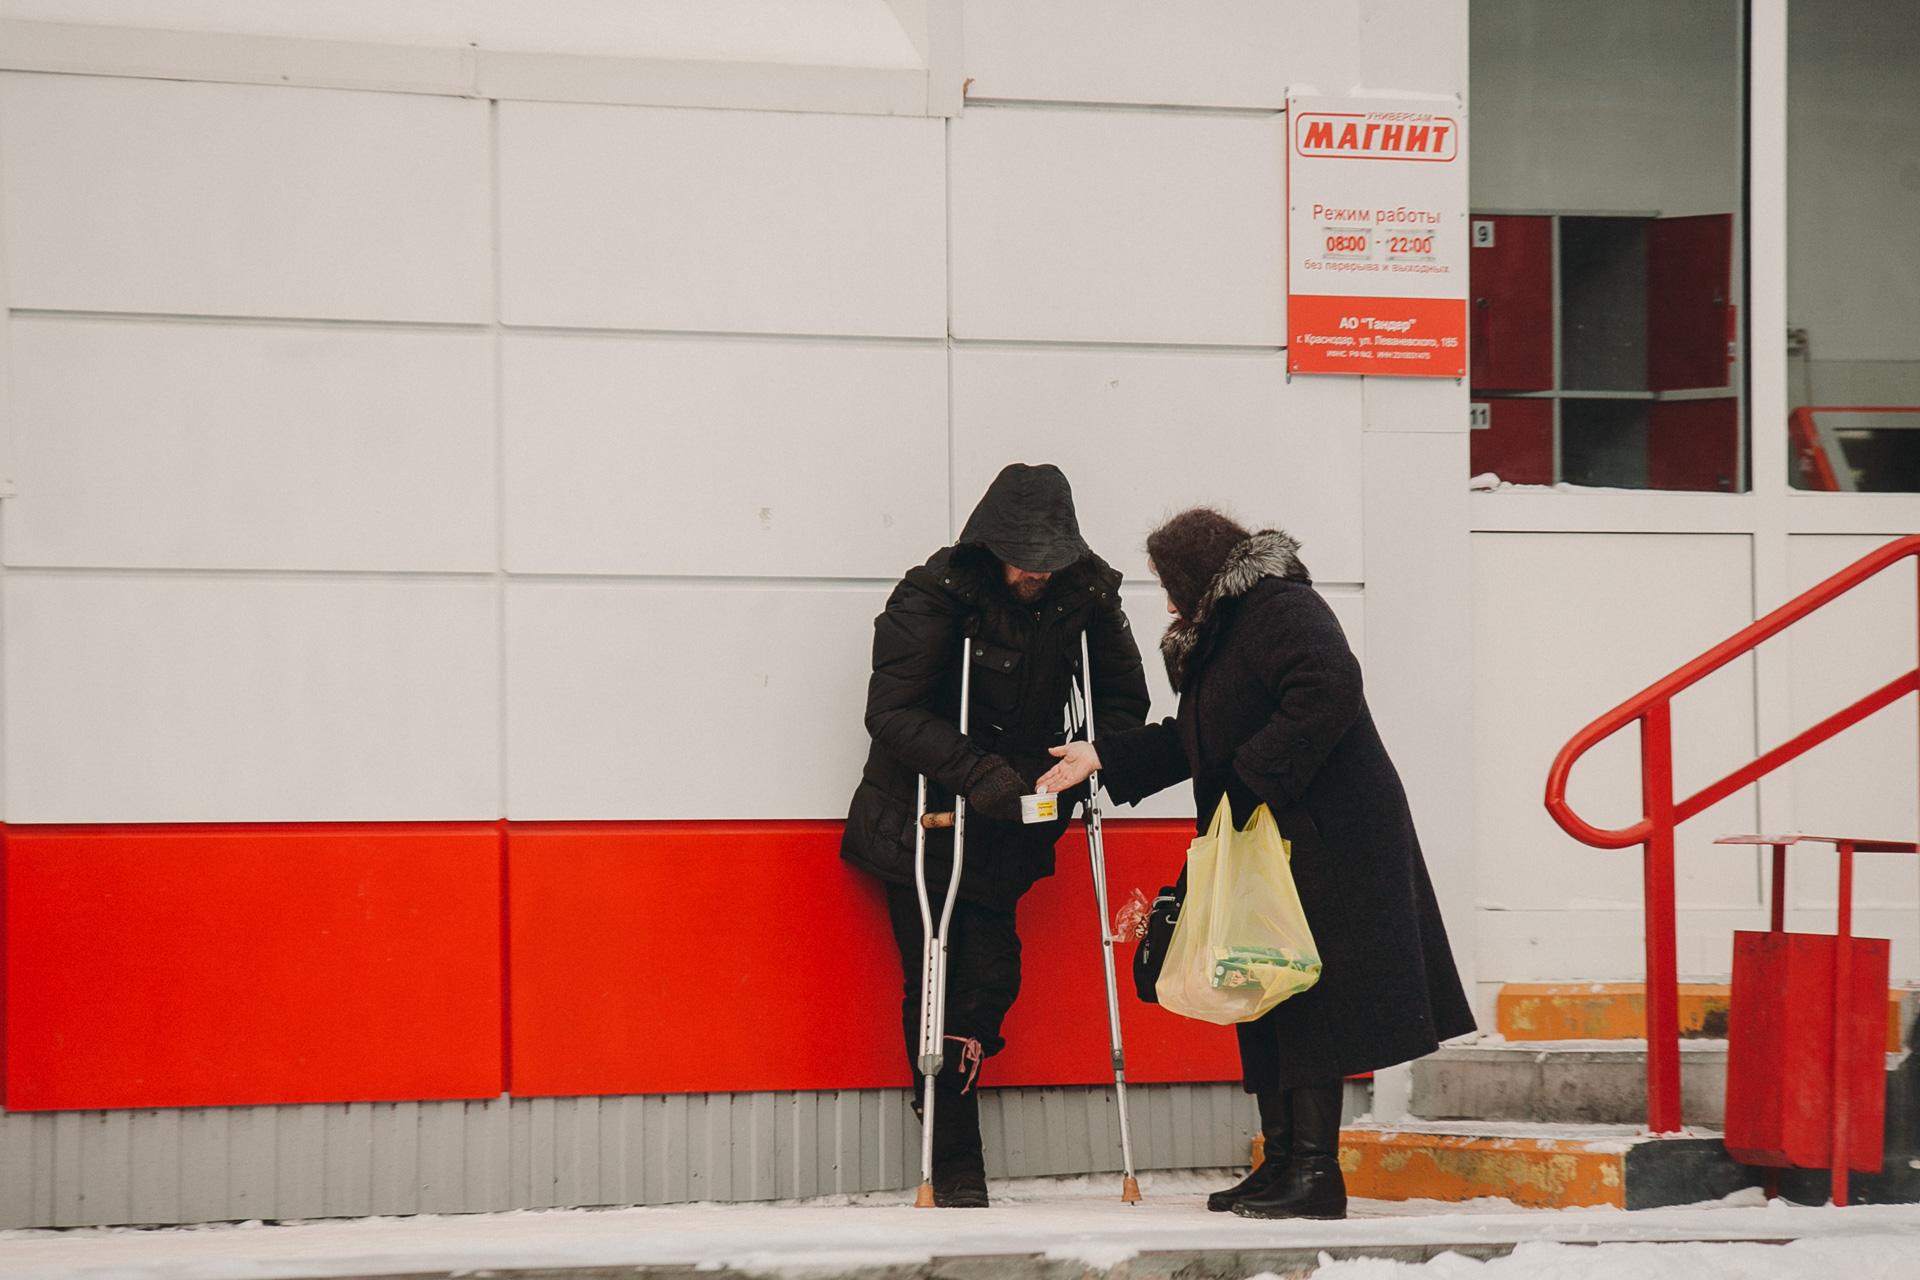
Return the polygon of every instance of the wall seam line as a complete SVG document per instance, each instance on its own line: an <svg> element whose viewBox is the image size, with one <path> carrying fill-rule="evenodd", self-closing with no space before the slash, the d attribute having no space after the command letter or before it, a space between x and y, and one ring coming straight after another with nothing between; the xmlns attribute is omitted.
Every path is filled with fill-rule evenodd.
<svg viewBox="0 0 1920 1280"><path fill-rule="evenodd" d="M950 146L946 218L946 332L940 335L843 332L812 333L771 330L720 330L643 326L509 322L498 316L497 279L494 317L486 321L356 318L314 316L15 307L10 310L15 319L64 321L73 323L202 325L243 329L286 328L368 332L399 332L659 340L882 345L916 347L976 346L985 348L1163 352L1181 354L1240 354L1270 356L1285 353L1285 342L1235 341L1177 341L1100 337L1066 338L981 335L959 335L953 332ZM493 245L496 261L501 246Z"/></svg>
<svg viewBox="0 0 1920 1280"><path fill-rule="evenodd" d="M508 821L508 791L510 786L508 640L508 590L507 465L504 344L502 329L503 253L500 141L500 102L488 101L488 134L491 325L494 465L496 653L497 742L496 809L498 838L499 946L500 1001L499 1100L510 1099L512 1084L510 833Z"/></svg>
<svg viewBox="0 0 1920 1280"><path fill-rule="evenodd" d="M503 333L549 334L559 336L641 337L751 341L838 342L932 346L943 341L942 335L845 332L795 332L775 330L716 330L639 325L506 322L497 314L486 320L449 320L204 312L177 312L76 308L12 307L15 318L97 323L191 324L243 328L308 328L334 330L441 332L474 334Z"/></svg>
<svg viewBox="0 0 1920 1280"><path fill-rule="evenodd" d="M493 571L496 612L497 775L496 816L504 820L508 815L508 791L510 786L508 644L508 553L505 377L502 314L503 254L500 146L500 103L488 102L488 148L490 208L491 305L490 342L492 346L495 551Z"/></svg>
<svg viewBox="0 0 1920 1280"><path fill-rule="evenodd" d="M943 251L944 255L943 308L945 319L944 353L945 357L946 430L947 462L945 482L947 501L947 530L949 538L957 536L957 476L956 472L957 434L955 427L954 299L953 186L953 131L961 115L944 119L941 133L943 170Z"/></svg>
<svg viewBox="0 0 1920 1280"><path fill-rule="evenodd" d="M490 330L487 321L442 320L414 318L339 317L208 312L183 312L16 306L9 308L15 319L52 320L92 323L152 323L209 325L242 328L300 328L467 333L476 335Z"/></svg>
<svg viewBox="0 0 1920 1280"><path fill-rule="evenodd" d="M1109 101L1085 99L1052 99L982 96L968 96L965 100L966 108L1095 112L1109 114L1141 114L1174 117L1215 117L1260 119L1285 115L1285 103L1273 106Z"/></svg>

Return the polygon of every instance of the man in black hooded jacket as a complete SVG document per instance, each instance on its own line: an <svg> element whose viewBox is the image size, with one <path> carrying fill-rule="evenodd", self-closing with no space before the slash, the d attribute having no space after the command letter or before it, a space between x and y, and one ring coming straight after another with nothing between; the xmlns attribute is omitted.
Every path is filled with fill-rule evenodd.
<svg viewBox="0 0 1920 1280"><path fill-rule="evenodd" d="M1053 762L1046 749L1064 741L1069 687L1080 667L1083 632L1093 667L1096 732L1102 735L1143 724L1149 700L1141 659L1120 601L1121 574L1092 553L1080 535L1068 481L1056 466L1013 464L1002 469L954 544L907 573L878 617L865 719L873 743L850 808L841 850L843 859L885 880L888 908L904 971L903 1030L916 1081L923 935L914 879L916 775L927 775L929 811L950 810L956 793L969 801L963 872L949 935L946 1065L936 1078L935 1203L961 1208L987 1205L975 1084L981 1060L1004 1047L1000 1026L1020 987L1020 942L1015 929L1015 905L1031 884L1054 871L1054 848L1080 795L1065 793L1052 823L1021 825L1019 798ZM952 867L951 831L932 831L926 842L927 880L937 921ZM957 730L963 636L972 671L969 733Z"/></svg>

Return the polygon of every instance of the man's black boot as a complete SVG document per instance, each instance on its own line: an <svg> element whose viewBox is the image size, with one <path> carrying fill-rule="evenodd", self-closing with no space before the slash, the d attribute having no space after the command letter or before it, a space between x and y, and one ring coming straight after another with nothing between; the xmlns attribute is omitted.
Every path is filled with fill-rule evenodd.
<svg viewBox="0 0 1920 1280"><path fill-rule="evenodd" d="M1292 1113L1287 1091L1274 1088L1255 1093L1263 1140L1263 1162L1234 1186L1208 1195L1207 1207L1210 1211L1225 1212L1243 1198L1268 1192L1284 1172L1290 1158L1292 1141Z"/></svg>
<svg viewBox="0 0 1920 1280"><path fill-rule="evenodd" d="M989 1205L979 1118L977 1089L960 1087L967 1083L964 1077L949 1070L936 1079L932 1182L936 1207L985 1207Z"/></svg>
<svg viewBox="0 0 1920 1280"><path fill-rule="evenodd" d="M1293 1126L1292 1153L1284 1173L1266 1193L1243 1197L1231 1207L1234 1214L1255 1218L1341 1219L1347 1215L1347 1198L1343 1175L1337 1160L1344 1081L1336 1081L1290 1090Z"/></svg>

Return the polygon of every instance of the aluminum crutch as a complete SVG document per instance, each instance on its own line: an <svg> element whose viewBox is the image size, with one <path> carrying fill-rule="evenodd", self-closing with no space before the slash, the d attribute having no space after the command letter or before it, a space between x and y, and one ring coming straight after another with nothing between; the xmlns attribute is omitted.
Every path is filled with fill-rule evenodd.
<svg viewBox="0 0 1920 1280"><path fill-rule="evenodd" d="M1100 923L1111 1053L1124 1172L1121 1200L1126 1203L1139 1203L1141 1196L1135 1172L1126 1095L1124 1055L1112 931L1099 802L1099 777L1097 771L1087 779L1088 793L1084 803L1084 817L1096 905ZM1094 736L1090 654L1085 631L1081 635L1080 719L1089 745Z"/></svg>
<svg viewBox="0 0 1920 1280"><path fill-rule="evenodd" d="M926 843L928 827L947 825L948 815L927 814L927 778L921 774L917 786L915 837L915 877L923 935L919 1068L924 1080L922 1119L921 1179L915 1203L918 1208L934 1207L932 1174L937 1076L944 1067L947 938L963 867L966 806L965 796L956 794L951 820L954 835L951 871L937 932L934 928L926 874ZM964 739L969 725L970 678L969 643L963 635L961 643L961 672L959 730Z"/></svg>

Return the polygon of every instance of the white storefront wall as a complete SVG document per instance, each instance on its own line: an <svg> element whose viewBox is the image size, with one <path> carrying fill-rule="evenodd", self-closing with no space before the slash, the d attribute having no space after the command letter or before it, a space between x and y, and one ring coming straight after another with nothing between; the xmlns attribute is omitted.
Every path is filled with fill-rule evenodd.
<svg viewBox="0 0 1920 1280"><path fill-rule="evenodd" d="M584 6L556 26L525 4L319 6L302 22L283 6L0 4L0 199L10 384L0 517L5 819L11 823L839 817L858 769L870 620L891 581L953 535L993 472L1010 460L1058 461L1074 480L1089 540L1128 572L1127 603L1149 643L1164 618L1140 542L1159 516L1196 501L1292 529L1366 664L1374 708L1407 779L1466 970L1472 971L1470 608L1464 387L1284 375L1284 104L1287 92L1463 94L1465 3L1223 3L1203 21L1164 3L812 0L804 22L777 5ZM0 1190L9 1224L478 1207L713 1194L746 1197L898 1184L902 1099L787 1096L710 1097L693 1113L570 1100L384 1108L240 1108L245 1147L197 1112L0 1117L20 1173ZM1251 1120L1232 1085L1141 1089L1142 1120L1172 1136L1148 1164L1232 1161ZM348 1189L306 1184L304 1159L373 1127L421 1168L465 1167L467 1190ZM698 1129L690 1150L641 1184L561 1175ZM989 1138L997 1172L1087 1169L1107 1155ZM175 1150L206 1175L172 1188L138 1152ZM742 1166L746 1150L799 1152L796 1168ZM804 1151L852 1142L817 1178ZM1035 1094L1030 1109L1101 1104ZM1190 813L1178 794L1139 812Z"/></svg>
<svg viewBox="0 0 1920 1280"><path fill-rule="evenodd" d="M1202 24L1159 4L818 5L837 37L756 28L734 4L651 28L608 11L601 45L498 6L336 8L305 27L240 5L1 7L15 53L0 84L14 495L5 502L6 817L13 822L830 817L840 813L860 755L866 623L889 581L952 535L989 477L1009 459L1057 460L1076 481L1090 539L1124 568L1144 636L1161 617L1139 544L1159 515L1198 500L1291 528L1366 659L1376 707L1413 787L1428 850L1464 942L1470 898L1464 391L1447 380L1386 385L1284 376L1284 96L1296 91L1460 94L1465 82L1465 6L1228 4ZM873 99L849 115L836 80L919 75L919 110ZM781 765L740 786L711 761L741 743ZM426 58L464 35L466 94L454 96ZM789 111L687 107L734 93L744 109L784 94ZM612 74L673 58L677 76ZM881 56L889 23L916 56Z"/></svg>

